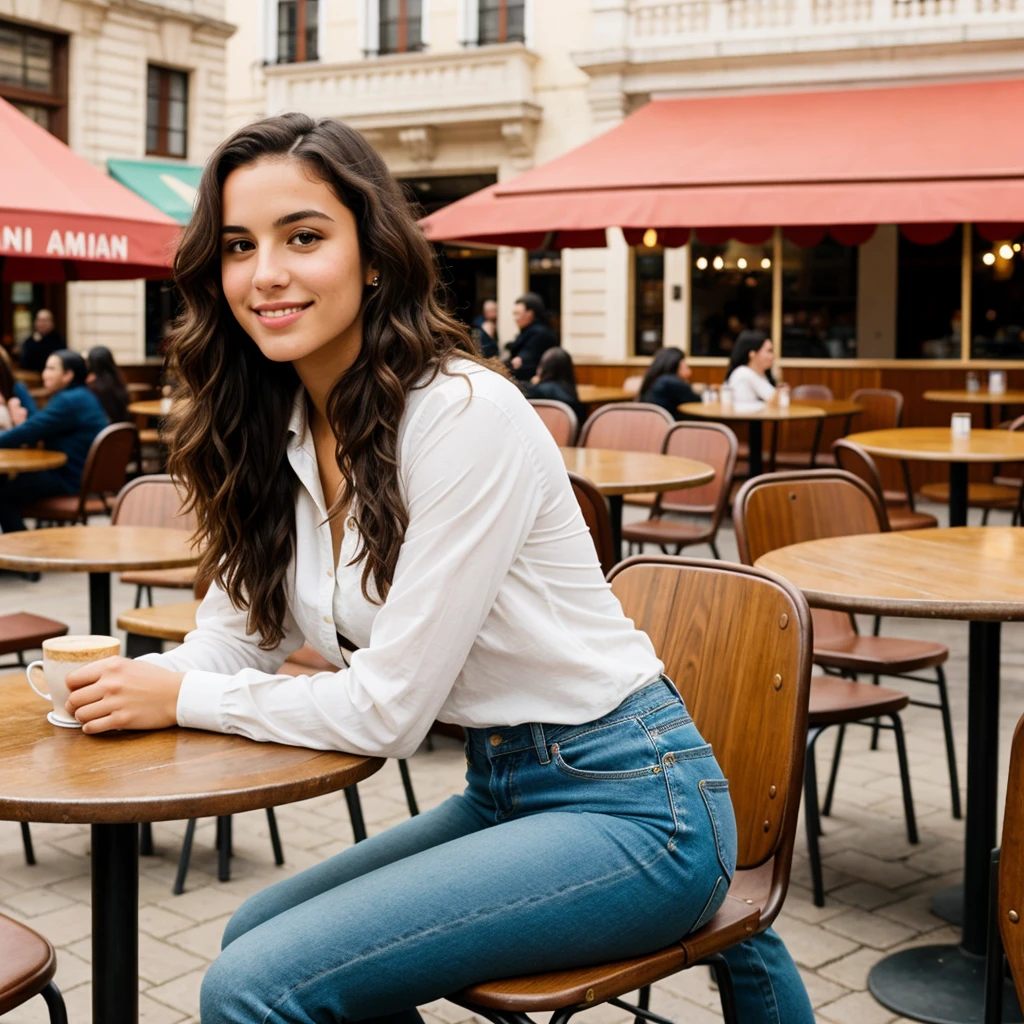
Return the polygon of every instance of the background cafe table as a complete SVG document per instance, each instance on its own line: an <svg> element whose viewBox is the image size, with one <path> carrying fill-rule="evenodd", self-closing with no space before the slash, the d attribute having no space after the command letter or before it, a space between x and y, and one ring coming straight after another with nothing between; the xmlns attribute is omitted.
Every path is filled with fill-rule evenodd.
<svg viewBox="0 0 1024 1024"><path fill-rule="evenodd" d="M176 728L151 732L127 732L89 738L77 730L54 727L46 721L46 705L29 688L23 671L0 679L0 820L86 824L91 825L93 1024L135 1024L138 1020L138 823L238 813L301 800L336 791L365 779L380 769L384 760L249 741L239 737Z"/></svg>
<svg viewBox="0 0 1024 1024"><path fill-rule="evenodd" d="M16 448L14 449L0 449L0 474L14 476L20 473L42 471L60 468L66 463L67 457L63 452L32 448Z"/></svg>
<svg viewBox="0 0 1024 1024"><path fill-rule="evenodd" d="M584 405L612 403L631 401L636 397L635 393L630 393L620 387L605 386L589 384L578 384L577 389L577 397L579 402Z"/></svg>
<svg viewBox="0 0 1024 1024"><path fill-rule="evenodd" d="M188 531L170 528L131 526L70 526L24 531L0 535L0 568L23 572L89 572L90 633L109 636L111 629L110 594L110 572L115 571L144 570L187 567L198 563L198 555L192 548Z"/></svg>
<svg viewBox="0 0 1024 1024"><path fill-rule="evenodd" d="M973 392L965 390L930 390L923 393L924 400L963 406L983 405L984 423L986 429L992 429L992 406L1004 407L1008 405L1024 405L1024 391L1018 390L995 393L986 389Z"/></svg>
<svg viewBox="0 0 1024 1024"><path fill-rule="evenodd" d="M1024 461L1024 435L1003 430L973 430L967 438L953 438L950 428L908 427L852 434L847 437L848 441L858 444L872 455L910 461L948 462L950 466L949 523L950 527L965 526L967 522L968 482L968 464L973 463L997 464L1004 462Z"/></svg>
<svg viewBox="0 0 1024 1024"><path fill-rule="evenodd" d="M161 417L168 414L163 408L162 399L149 399L130 403L127 407L127 411L132 415L152 417Z"/></svg>
<svg viewBox="0 0 1024 1024"><path fill-rule="evenodd" d="M1008 527L960 527L830 538L783 547L762 557L756 564L787 579L800 588L812 606L860 613L969 621L967 800L961 945L920 946L889 955L873 966L868 987L883 1005L907 1018L945 1024L974 1024L983 1021L990 853L996 842L998 778L1000 623L1024 620L1024 529Z"/></svg>
<svg viewBox="0 0 1024 1024"><path fill-rule="evenodd" d="M652 453L568 447L560 449L567 470L589 479L608 500L611 520L613 546L616 556L621 555L623 496L627 494L664 491L701 486L714 478L714 468L704 463L680 457Z"/></svg>

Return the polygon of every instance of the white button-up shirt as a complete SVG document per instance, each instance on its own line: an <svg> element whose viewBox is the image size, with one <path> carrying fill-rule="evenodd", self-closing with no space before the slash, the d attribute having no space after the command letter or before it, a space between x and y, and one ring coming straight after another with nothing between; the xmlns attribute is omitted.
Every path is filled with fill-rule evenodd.
<svg viewBox="0 0 1024 1024"><path fill-rule="evenodd" d="M515 385L488 369L461 359L445 374L410 392L398 435L399 481L410 518L390 591L382 605L365 600L361 592L362 563L350 565L360 539L349 517L336 566L313 443L306 419L305 391L299 389L289 427L288 461L297 478L295 554L286 581L285 639L276 651L260 651L257 637L246 633L246 612L235 610L222 590L212 587L197 613L197 628L173 651L145 659L185 674L176 710L179 725L316 748L399 758L413 754L434 720L478 728L534 722L581 724L604 715L663 671L649 638L632 626L603 578L592 541L568 481L563 461L551 435ZM307 642L333 664L343 664L337 632L359 646L344 669L296 677L274 674L285 657Z"/></svg>

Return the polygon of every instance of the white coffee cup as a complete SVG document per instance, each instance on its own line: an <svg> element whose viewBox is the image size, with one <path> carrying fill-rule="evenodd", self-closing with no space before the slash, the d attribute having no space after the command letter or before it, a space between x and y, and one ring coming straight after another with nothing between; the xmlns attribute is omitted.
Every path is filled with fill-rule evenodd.
<svg viewBox="0 0 1024 1024"><path fill-rule="evenodd" d="M80 723L65 711L70 692L65 681L69 673L87 664L120 654L120 643L117 638L101 635L72 635L48 639L42 642L43 659L32 663L25 669L29 684L38 695L53 703L53 710L48 713L46 718L54 725L67 728L80 728ZM33 681L33 670L42 669L48 692L41 691Z"/></svg>

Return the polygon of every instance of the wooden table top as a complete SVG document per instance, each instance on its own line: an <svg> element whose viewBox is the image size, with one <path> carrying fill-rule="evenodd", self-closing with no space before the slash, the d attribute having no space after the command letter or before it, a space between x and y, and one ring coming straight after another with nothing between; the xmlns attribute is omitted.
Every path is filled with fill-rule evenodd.
<svg viewBox="0 0 1024 1024"><path fill-rule="evenodd" d="M59 468L67 462L67 456L62 452L31 448L25 449L0 449L0 474L12 474L48 470Z"/></svg>
<svg viewBox="0 0 1024 1024"><path fill-rule="evenodd" d="M801 543L772 551L758 560L756 566L776 573L800 588L812 606L873 614L983 621L1024 621L1024 528L990 527L942 528L829 538Z"/></svg>
<svg viewBox="0 0 1024 1024"><path fill-rule="evenodd" d="M809 405L822 410L827 418L853 416L863 411L863 406L848 399L834 399L832 400L815 400L811 402L801 401L793 404L804 406Z"/></svg>
<svg viewBox="0 0 1024 1024"><path fill-rule="evenodd" d="M161 409L162 399L151 399L141 401L131 402L127 407L128 412L133 415L157 417L166 415Z"/></svg>
<svg viewBox="0 0 1024 1024"><path fill-rule="evenodd" d="M604 496L663 491L701 486L714 478L714 468L704 463L680 457L650 453L573 447L560 449L567 469L589 479Z"/></svg>
<svg viewBox="0 0 1024 1024"><path fill-rule="evenodd" d="M148 732L128 732L88 736L78 730L52 726L45 717L50 705L31 691L23 670L0 677L0 700L5 712L0 718L0 819L68 823L122 823L171 820L234 813L301 800L338 790L377 772L385 762L380 759L251 741L235 736L177 728Z"/></svg>
<svg viewBox="0 0 1024 1024"><path fill-rule="evenodd" d="M1024 461L1024 435L1004 430L972 430L969 437L953 439L950 427L907 427L850 434L846 440L857 444L873 455L919 461L996 463L1006 461Z"/></svg>
<svg viewBox="0 0 1024 1024"><path fill-rule="evenodd" d="M127 632L174 642L181 643L186 635L196 628L196 616L201 600L195 600L187 602L138 608L121 613L117 620L117 627Z"/></svg>
<svg viewBox="0 0 1024 1024"><path fill-rule="evenodd" d="M104 572L149 569L177 568L198 564L198 554L192 549L189 531L173 528L130 526L72 526L32 530L0 535L0 568L21 571L39 571Z"/></svg>
<svg viewBox="0 0 1024 1024"><path fill-rule="evenodd" d="M577 396L580 403L584 404L618 402L633 400L637 396L626 391L620 387L604 386L588 384L577 384Z"/></svg>
<svg viewBox="0 0 1024 1024"><path fill-rule="evenodd" d="M13 371L15 379L24 383L30 386L36 386L41 384L42 380L42 376L40 372L17 369Z"/></svg>
<svg viewBox="0 0 1024 1024"><path fill-rule="evenodd" d="M811 404L799 403L792 403L788 409L781 409L774 405L764 404L757 406L743 404L735 405L727 410L718 402L709 403L698 402L679 405L680 412L690 415L708 419L745 422L758 421L778 422L822 419L830 415L849 415L849 412L827 414L821 403ZM859 406L853 411L861 411Z"/></svg>
<svg viewBox="0 0 1024 1024"><path fill-rule="evenodd" d="M938 402L964 404L1001 405L1024 404L1024 390L1008 390L1001 394L994 393L984 390L973 392L963 390L931 390L924 392L923 396L926 400Z"/></svg>

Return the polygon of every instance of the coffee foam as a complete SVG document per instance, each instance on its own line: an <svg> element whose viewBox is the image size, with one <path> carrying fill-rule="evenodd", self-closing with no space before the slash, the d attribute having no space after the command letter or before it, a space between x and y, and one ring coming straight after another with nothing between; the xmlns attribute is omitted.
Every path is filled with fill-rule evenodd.
<svg viewBox="0 0 1024 1024"><path fill-rule="evenodd" d="M89 635L85 636L67 636L48 639L43 642L44 659L53 661L87 663L118 655L120 651L120 642L115 637L100 635Z"/></svg>

